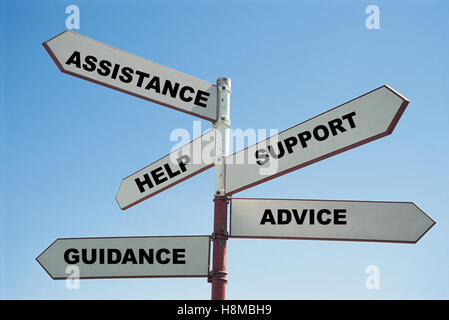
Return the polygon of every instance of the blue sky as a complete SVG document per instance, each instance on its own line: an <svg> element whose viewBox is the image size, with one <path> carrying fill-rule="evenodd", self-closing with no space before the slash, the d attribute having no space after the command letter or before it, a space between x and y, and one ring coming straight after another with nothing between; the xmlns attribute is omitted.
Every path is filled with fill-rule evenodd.
<svg viewBox="0 0 449 320"><path fill-rule="evenodd" d="M390 85L410 100L409 106L391 135L236 194L240 197L391 201L413 201L438 223L416 244L400 244L317 241L231 239L228 243L228 299L449 299L449 219L447 204L449 193L449 111L447 105L449 98L449 3L445 1L229 1L225 3L200 1L1 1L1 19L0 172L0 299L210 299L210 286L205 279L149 279L81 280L80 290L67 290L64 281L53 281L34 259L57 238L72 237L210 234L212 230L214 169L210 169L125 211L120 210L114 198L121 179L167 154L176 142L169 140L173 129L183 128L192 132L194 117L61 73L40 44L66 29L66 6L78 5L80 13L80 34L210 82L224 76L232 79L231 116L233 128L275 129L283 130L384 84ZM380 30L367 30L365 8L373 4L380 8ZM370 265L379 266L380 289L370 290L365 287L365 268ZM212 127L209 122L201 120L203 131Z"/></svg>

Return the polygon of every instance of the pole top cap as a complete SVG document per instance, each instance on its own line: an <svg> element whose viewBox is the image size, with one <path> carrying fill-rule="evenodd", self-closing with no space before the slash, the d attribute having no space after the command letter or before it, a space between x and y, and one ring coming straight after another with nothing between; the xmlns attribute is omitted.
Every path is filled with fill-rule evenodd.
<svg viewBox="0 0 449 320"><path fill-rule="evenodd" d="M230 78L222 77L217 79L217 87L221 90L230 90L231 88L231 80Z"/></svg>

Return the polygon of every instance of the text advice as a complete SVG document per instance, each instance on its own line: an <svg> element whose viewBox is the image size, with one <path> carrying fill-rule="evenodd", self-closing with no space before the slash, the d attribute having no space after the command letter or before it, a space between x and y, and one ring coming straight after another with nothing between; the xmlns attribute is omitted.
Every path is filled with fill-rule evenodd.
<svg viewBox="0 0 449 320"><path fill-rule="evenodd" d="M412 202L388 202L333 200L269 199L231 198L230 236L240 238L273 238L296 239L335 240L393 242L415 243L436 223Z"/></svg>

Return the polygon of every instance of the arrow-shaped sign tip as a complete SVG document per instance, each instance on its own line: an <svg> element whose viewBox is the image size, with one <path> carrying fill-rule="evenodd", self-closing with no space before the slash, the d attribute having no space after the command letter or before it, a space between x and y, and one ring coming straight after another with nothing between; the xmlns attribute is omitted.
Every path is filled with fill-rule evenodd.
<svg viewBox="0 0 449 320"><path fill-rule="evenodd" d="M427 223L427 228L423 231L421 235L420 234L416 240L417 241L411 242L415 244L433 227L436 223L436 221L434 220L421 209L415 203L411 202L411 206L412 204L419 212L419 213Z"/></svg>

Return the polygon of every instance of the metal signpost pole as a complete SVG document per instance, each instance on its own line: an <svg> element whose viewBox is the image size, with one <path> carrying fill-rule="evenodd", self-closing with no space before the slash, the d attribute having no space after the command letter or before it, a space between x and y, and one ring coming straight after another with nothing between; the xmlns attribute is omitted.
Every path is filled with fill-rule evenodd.
<svg viewBox="0 0 449 320"><path fill-rule="evenodd" d="M231 80L227 78L217 78L218 96L218 120L214 125L216 133L216 158L215 165L216 169L214 203L214 230L212 235L213 245L213 264L209 279L212 285L212 291L211 296L212 300L225 300L226 272L226 246L228 234L227 231L227 199L225 193L225 159L228 155L229 151L230 106Z"/></svg>

